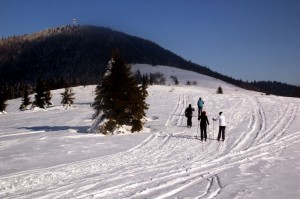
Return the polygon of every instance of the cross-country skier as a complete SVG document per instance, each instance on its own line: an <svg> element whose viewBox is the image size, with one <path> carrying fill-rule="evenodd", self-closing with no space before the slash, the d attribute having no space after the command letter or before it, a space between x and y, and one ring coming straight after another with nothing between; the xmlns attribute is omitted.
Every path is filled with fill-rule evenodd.
<svg viewBox="0 0 300 199"><path fill-rule="evenodd" d="M190 103L188 109L187 107L185 111L185 115L187 118L187 127L191 128L192 124L192 120L194 108L191 107L191 105Z"/></svg>
<svg viewBox="0 0 300 199"><path fill-rule="evenodd" d="M222 141L226 140L225 139L225 131L226 125L225 116L221 113L223 112L220 112L218 118L213 118L214 121L219 120L219 131L217 140L220 141L221 136L222 137Z"/></svg>
<svg viewBox="0 0 300 199"><path fill-rule="evenodd" d="M198 118L199 118L202 112L203 107L204 103L204 101L200 98L202 97L200 97L197 104L198 108Z"/></svg>
<svg viewBox="0 0 300 199"><path fill-rule="evenodd" d="M200 125L201 137L201 141L203 141L203 138L205 142L207 139L207 125L209 125L208 116L207 118L206 113L204 110L198 120L200 120Z"/></svg>

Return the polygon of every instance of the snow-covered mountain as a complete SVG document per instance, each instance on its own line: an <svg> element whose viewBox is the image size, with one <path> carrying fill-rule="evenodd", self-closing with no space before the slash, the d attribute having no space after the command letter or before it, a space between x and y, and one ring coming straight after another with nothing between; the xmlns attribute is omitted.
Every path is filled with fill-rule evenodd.
<svg viewBox="0 0 300 199"><path fill-rule="evenodd" d="M81 86L74 88L76 100L73 108L65 110L60 104L62 90L52 91L54 106L45 110L18 111L22 99L8 100L7 114L0 114L0 198L164 198L267 198L300 198L300 147L299 98L291 98L263 95L259 93L244 90L216 79L191 72L164 66L133 65L133 71L139 70L143 73L162 72L167 80L166 85L155 85L148 88L149 95L146 102L150 105L147 114L147 121L143 132L110 136L85 133L92 124L91 118L93 111L90 105L93 101L95 86ZM184 110L190 103L195 108L199 96L205 101L204 108L209 118L208 141L202 143L199 139L199 123L195 114L192 128L187 128ZM217 142L218 123L212 120L221 110L227 119L226 138L224 142ZM175 85L169 76L177 76L180 85ZM220 85L223 89L224 94L215 94ZM195 85L186 85L187 80L198 83Z"/></svg>

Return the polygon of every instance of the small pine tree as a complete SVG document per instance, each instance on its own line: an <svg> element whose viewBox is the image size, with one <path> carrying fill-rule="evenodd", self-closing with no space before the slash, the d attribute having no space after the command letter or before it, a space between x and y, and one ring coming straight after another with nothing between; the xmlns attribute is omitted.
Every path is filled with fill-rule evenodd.
<svg viewBox="0 0 300 199"><path fill-rule="evenodd" d="M294 94L295 96L300 98L300 86L298 86L295 90L294 92L296 93Z"/></svg>
<svg viewBox="0 0 300 199"><path fill-rule="evenodd" d="M45 89L45 84L43 80L41 79L39 79L36 85L35 91L36 91L35 99L32 105L35 107L36 106L41 108L45 108L45 93L44 95Z"/></svg>
<svg viewBox="0 0 300 199"><path fill-rule="evenodd" d="M117 51L114 51L111 61L110 61L101 83L101 84L96 87L96 95L94 103L92 105L95 110L94 119L101 114L103 115L101 116L105 122L100 125L98 131L99 129L101 133L106 134L112 133L118 126L125 125L132 126L131 130L132 132L141 130L143 125L142 119L143 119L145 115L145 111L149 106L145 103L145 99L147 95L146 90L146 84L143 84L140 88L135 78L131 73L130 68L121 57Z"/></svg>
<svg viewBox="0 0 300 199"><path fill-rule="evenodd" d="M21 110L25 110L32 102L30 100L29 94L29 90L28 86L25 86L23 93L23 95L22 104L21 104L19 109Z"/></svg>
<svg viewBox="0 0 300 199"><path fill-rule="evenodd" d="M6 85L2 87L2 91L4 92L5 98L6 100L11 99L15 98L14 97L14 93L15 93L13 86L10 85L6 83Z"/></svg>
<svg viewBox="0 0 300 199"><path fill-rule="evenodd" d="M64 108L65 107L66 109L72 105L74 101L75 98L73 97L74 95L74 93L73 93L71 88L67 87L66 87L64 92L62 93L61 94L62 98L61 105L62 103Z"/></svg>
<svg viewBox="0 0 300 199"><path fill-rule="evenodd" d="M52 97L51 90L55 84L54 82L56 82L52 79L48 79L45 84L45 105L46 103L47 107L53 105L53 103L51 101Z"/></svg>
<svg viewBox="0 0 300 199"><path fill-rule="evenodd" d="M146 99L148 95L147 88L148 88L148 84L145 80L145 82L143 82L141 87L138 88L139 92L139 93L136 97L136 105L138 106L134 106L134 100L132 101L133 103L133 107L132 105L133 110L134 108L133 113L136 113L135 114L133 118L132 124L132 132L136 131L140 131L143 127L143 122L140 121L145 117L145 110L149 109L148 108L148 106L145 102Z"/></svg>
<svg viewBox="0 0 300 199"><path fill-rule="evenodd" d="M150 83L149 79L149 75L147 74L146 74L142 76L142 84L143 86L148 87L148 86Z"/></svg>
<svg viewBox="0 0 300 199"><path fill-rule="evenodd" d="M137 84L141 84L142 82L142 76L140 70L137 70L134 75L134 77L135 77L137 82L139 83Z"/></svg>
<svg viewBox="0 0 300 199"><path fill-rule="evenodd" d="M6 103L7 99L7 95L4 89L1 88L0 91L0 112L4 112L6 109L7 105Z"/></svg>
<svg viewBox="0 0 300 199"><path fill-rule="evenodd" d="M45 93L45 103L47 107L53 105L52 101L51 103L52 96L51 91L47 89Z"/></svg>
<svg viewBox="0 0 300 199"><path fill-rule="evenodd" d="M216 92L218 94L223 94L223 90L221 86L219 86Z"/></svg>
<svg viewBox="0 0 300 199"><path fill-rule="evenodd" d="M142 84L147 85L147 86L150 85L150 81L149 76L148 74L143 74L142 79Z"/></svg>
<svg viewBox="0 0 300 199"><path fill-rule="evenodd" d="M33 103L33 106L36 106L40 108L45 108L50 105L52 105L52 102L50 101L52 97L49 84L47 87L46 82L41 79L39 79L37 83L35 91L36 91L35 100Z"/></svg>
<svg viewBox="0 0 300 199"><path fill-rule="evenodd" d="M178 85L179 83L178 78L175 76L170 76L170 77L173 81L175 85Z"/></svg>

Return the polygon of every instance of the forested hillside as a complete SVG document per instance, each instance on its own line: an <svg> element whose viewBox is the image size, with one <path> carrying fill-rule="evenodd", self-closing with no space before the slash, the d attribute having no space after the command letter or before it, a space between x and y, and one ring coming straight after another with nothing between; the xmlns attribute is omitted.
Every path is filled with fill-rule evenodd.
<svg viewBox="0 0 300 199"><path fill-rule="evenodd" d="M5 89L10 91L9 98L14 98L20 96L20 91L26 84L34 88L38 78L42 78L50 84L53 89L62 87L65 82L72 86L92 84L97 84L111 56L112 50L118 48L122 56L129 63L142 63L154 65L165 65L193 71L220 79L232 84L248 89L272 94L288 96L300 96L299 87L279 83L269 82L262 83L258 82L249 83L238 80L232 78L213 71L206 67L189 62L169 51L150 41L129 35L107 28L91 26L62 26L27 35L9 37L0 39L0 82L1 90Z"/></svg>
<svg viewBox="0 0 300 199"><path fill-rule="evenodd" d="M186 61L168 51L149 41L121 33L110 29L90 26L65 26L53 29L49 29L32 35L16 36L6 39L2 39L0 47L0 68L1 82L7 82L13 84L23 81L27 83L35 82L38 77L48 78L52 78L57 81L63 78L73 84L93 84L97 82L99 76L107 64L113 49L118 48L128 63L144 63L170 65L177 67L187 65Z"/></svg>

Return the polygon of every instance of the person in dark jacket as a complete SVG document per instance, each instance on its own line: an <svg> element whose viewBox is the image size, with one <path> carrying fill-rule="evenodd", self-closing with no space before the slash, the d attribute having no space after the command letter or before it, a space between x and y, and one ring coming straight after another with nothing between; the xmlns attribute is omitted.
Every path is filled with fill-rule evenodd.
<svg viewBox="0 0 300 199"><path fill-rule="evenodd" d="M207 125L209 125L208 116L207 118L206 113L204 110L199 118L200 122L201 139L202 142L204 138L204 141L208 140L207 139Z"/></svg>
<svg viewBox="0 0 300 199"><path fill-rule="evenodd" d="M192 124L192 120L194 108L191 107L191 105L190 103L188 109L187 107L185 111L185 115L187 118L187 127L191 128Z"/></svg>

